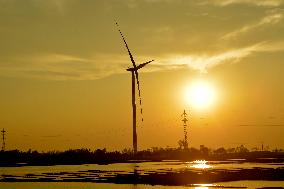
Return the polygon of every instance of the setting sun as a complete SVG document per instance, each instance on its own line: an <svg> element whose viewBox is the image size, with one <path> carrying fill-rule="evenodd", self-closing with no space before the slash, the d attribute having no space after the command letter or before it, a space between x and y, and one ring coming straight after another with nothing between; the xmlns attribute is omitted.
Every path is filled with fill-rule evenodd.
<svg viewBox="0 0 284 189"><path fill-rule="evenodd" d="M195 82L186 89L186 94L185 94L187 102L193 107L196 108L201 109L206 108L210 106L215 102L216 98L216 92L214 87L207 82L203 81L198 81L196 82Z"/></svg>
<svg viewBox="0 0 284 189"><path fill-rule="evenodd" d="M284 188L284 0L84 0L0 0L0 188L48 189L91 189L95 188L106 189L174 189L269 188Z"/></svg>

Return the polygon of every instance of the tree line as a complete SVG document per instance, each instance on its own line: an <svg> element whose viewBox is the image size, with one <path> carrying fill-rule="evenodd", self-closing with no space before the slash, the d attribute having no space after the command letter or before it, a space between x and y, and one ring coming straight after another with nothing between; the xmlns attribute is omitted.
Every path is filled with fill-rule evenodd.
<svg viewBox="0 0 284 189"><path fill-rule="evenodd" d="M131 149L125 149L121 151L107 151L105 148L101 149L91 150L86 148L78 149L72 149L64 151L57 151L39 152L35 150L22 151L18 150L0 151L0 166L12 166L35 165L48 165L71 164L90 164L94 163L99 164L106 164L119 162L140 161L151 161L174 160L191 161L199 159L212 160L218 160L241 159L245 161L255 161L259 162L272 161L282 162L284 159L284 151L281 149L267 150L263 151L254 149L250 150L243 145L238 146L234 148L226 148L222 147L215 149L211 149L203 145L201 145L199 149L195 148L190 148L186 149L181 146L178 148L172 148L168 147L164 148L158 147L154 147L150 149L139 151L134 155Z"/></svg>

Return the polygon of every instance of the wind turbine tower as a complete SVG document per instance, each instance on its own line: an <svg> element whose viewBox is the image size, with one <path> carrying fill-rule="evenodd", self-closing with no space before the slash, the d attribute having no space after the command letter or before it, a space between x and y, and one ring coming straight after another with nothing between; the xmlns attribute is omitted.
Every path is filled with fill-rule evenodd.
<svg viewBox="0 0 284 189"><path fill-rule="evenodd" d="M132 124L133 128L133 151L135 155L137 152L137 130L136 132L137 125L137 121L136 116L137 118L136 111L136 102L135 91L136 93L135 80L136 80L137 87L138 91L139 102L140 108L140 112L142 117L142 121L143 123L142 104L140 87L138 70L142 68L153 61L155 60L153 60L140 64L137 67L135 61L127 43L121 31L117 22L116 23L117 27L126 48L129 56L133 66L125 70L131 72L132 80L131 87L132 85L132 98L133 122Z"/></svg>
<svg viewBox="0 0 284 189"><path fill-rule="evenodd" d="M6 130L5 132L4 127L2 131L1 130L2 136L2 151L5 151L5 136Z"/></svg>
<svg viewBox="0 0 284 189"><path fill-rule="evenodd" d="M184 149L188 149L188 142L187 133L188 135L187 130L187 123L188 119L187 118L187 114L185 110L184 111L182 115L183 120L182 118L184 133Z"/></svg>

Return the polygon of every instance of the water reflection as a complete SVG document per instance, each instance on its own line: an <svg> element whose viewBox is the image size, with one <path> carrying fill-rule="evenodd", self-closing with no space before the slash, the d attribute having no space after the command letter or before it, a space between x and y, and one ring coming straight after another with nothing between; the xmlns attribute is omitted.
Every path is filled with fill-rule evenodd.
<svg viewBox="0 0 284 189"><path fill-rule="evenodd" d="M208 161L204 160L196 160L192 162L190 162L191 166L190 165L191 168L204 169L212 168L212 166L208 164L207 165Z"/></svg>
<svg viewBox="0 0 284 189"><path fill-rule="evenodd" d="M2 167L0 169L0 188L16 189L21 188L22 184L27 184L26 188L57 189L65 189L68 181L68 187L70 182L80 182L83 186L89 186L83 189L91 189L96 188L92 184L96 182L125 183L149 183L162 184L153 186L148 185L134 184L117 185L113 184L95 184L95 186L103 186L98 188L102 189L106 188L117 189L127 188L128 189L167 189L171 188L180 189L184 189L184 186L169 187L160 185L171 183L180 185L179 181L166 181L170 180L172 175L180 174L189 184L186 188L191 189L198 189L225 188L222 186L250 186L251 182L253 185L258 184L259 188L265 186L284 186L284 181L266 181L262 182L258 181L250 181L247 185L247 181L221 183L217 178L213 185L203 184L191 184L193 183L197 183L202 180L206 182L207 177L202 177L205 179L198 179L200 175L205 174L212 175L219 172L221 176L229 172L233 173L233 175L238 174L242 171L253 170L253 171L266 170L266 174L275 173L274 169L281 171L284 164L280 163L275 164L269 163L247 163L236 161L214 161L196 160L191 162L167 161L160 162L126 163L117 163L105 165L90 164L84 165L67 165L45 166ZM37 186L41 186L42 183L38 183L38 181L47 182L51 182L45 184L46 187L34 187ZM83 188L74 184L74 185L73 189ZM34 186L25 183L35 181L36 179L37 183L30 183ZM209 184L214 182L208 178ZM3 184L3 181L11 183ZM20 180L22 182L15 183ZM247 187L250 188L257 188L255 187Z"/></svg>
<svg viewBox="0 0 284 189"><path fill-rule="evenodd" d="M209 189L209 187L214 187L217 185L209 184L193 184L194 188L195 189Z"/></svg>
<svg viewBox="0 0 284 189"><path fill-rule="evenodd" d="M137 178L139 174L138 175L138 170L137 169L139 166L135 163L132 164L133 172L133 177L136 178ZM137 184L133 184L131 188L132 189L138 189L138 185Z"/></svg>

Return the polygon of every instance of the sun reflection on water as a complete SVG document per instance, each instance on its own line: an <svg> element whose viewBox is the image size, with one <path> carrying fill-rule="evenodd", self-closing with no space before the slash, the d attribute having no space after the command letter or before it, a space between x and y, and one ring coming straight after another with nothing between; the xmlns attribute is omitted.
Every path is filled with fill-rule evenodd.
<svg viewBox="0 0 284 189"><path fill-rule="evenodd" d="M193 168L202 169L207 169L212 167L213 166L206 164L209 162L205 160L196 160L192 162L190 162L191 166L189 167Z"/></svg>
<svg viewBox="0 0 284 189"><path fill-rule="evenodd" d="M209 187L212 187L216 185L210 184L194 184L193 187L194 185L194 189L209 189Z"/></svg>
<svg viewBox="0 0 284 189"><path fill-rule="evenodd" d="M194 188L195 189L209 189L209 187L214 187L217 185L209 184L193 184Z"/></svg>

